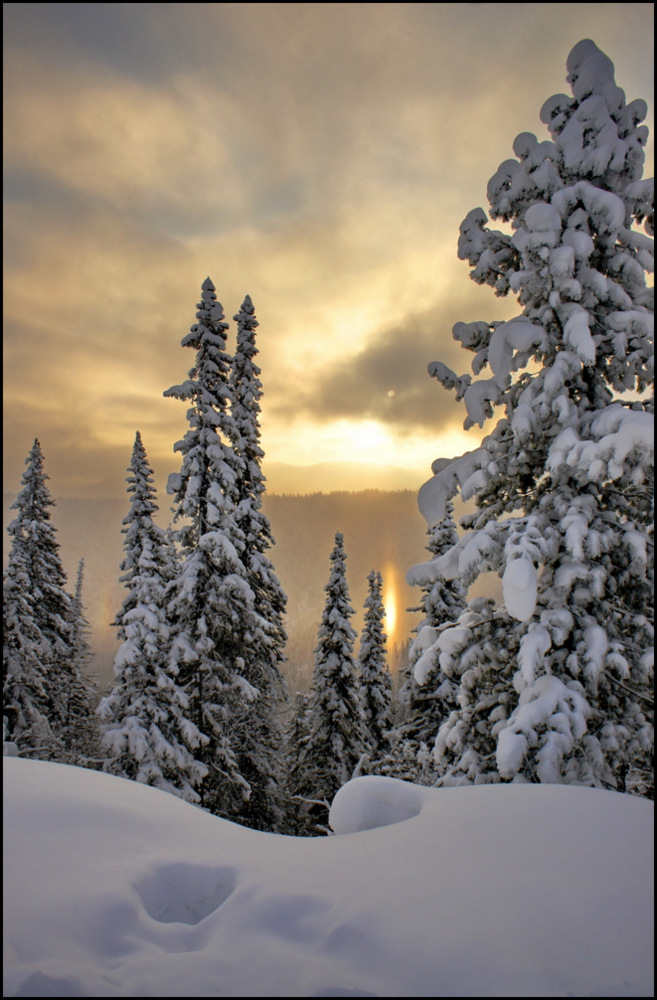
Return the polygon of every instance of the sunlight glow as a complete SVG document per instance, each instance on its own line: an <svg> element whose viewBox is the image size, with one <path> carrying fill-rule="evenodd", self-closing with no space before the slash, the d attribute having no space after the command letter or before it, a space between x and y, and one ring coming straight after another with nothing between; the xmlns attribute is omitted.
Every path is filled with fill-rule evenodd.
<svg viewBox="0 0 657 1000"><path fill-rule="evenodd" d="M386 626L386 632L388 637L389 645L393 644L398 620L398 597L395 573L395 569L393 565L388 563L383 574L383 602L385 610Z"/></svg>
<svg viewBox="0 0 657 1000"><path fill-rule="evenodd" d="M460 425L463 416L457 412L454 423L442 428L440 434L433 434L406 436L396 434L392 428L375 420L357 420L341 419L318 423L302 419L295 420L292 425L279 425L274 419L263 425L263 446L270 461L283 462L299 465L309 465L324 462L356 462L362 465L393 466L420 469L429 476L432 461L440 457L453 457L477 447L480 439L478 428L466 433Z"/></svg>

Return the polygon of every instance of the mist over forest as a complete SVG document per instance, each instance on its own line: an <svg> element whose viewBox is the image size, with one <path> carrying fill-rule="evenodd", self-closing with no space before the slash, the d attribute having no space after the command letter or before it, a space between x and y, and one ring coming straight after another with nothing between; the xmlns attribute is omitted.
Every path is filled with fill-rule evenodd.
<svg viewBox="0 0 657 1000"><path fill-rule="evenodd" d="M406 646L421 615L405 610L417 605L420 594L406 583L405 575L410 566L425 559L426 525L418 510L416 490L390 491L374 490L265 496L263 507L271 523L276 545L269 555L288 597L287 626L289 639L284 672L291 692L309 689L318 626L324 604L330 554L336 532L343 532L347 557L347 574L354 614L352 625L360 632L369 571L380 570L384 579L384 597L388 611L396 608L396 621L387 623L389 638L389 664L394 675L404 662ZM79 560L85 559L83 598L87 618L92 628L93 668L104 690L113 678L113 661L118 645L115 631L110 624L126 594L119 580L123 549L122 520L128 512L129 502L127 498L88 499L58 498L51 514L61 548L62 560L72 589ZM14 495L3 495L3 526L11 522ZM164 528L171 520L166 501L160 498L159 522ZM6 563L10 538L4 530L3 557Z"/></svg>

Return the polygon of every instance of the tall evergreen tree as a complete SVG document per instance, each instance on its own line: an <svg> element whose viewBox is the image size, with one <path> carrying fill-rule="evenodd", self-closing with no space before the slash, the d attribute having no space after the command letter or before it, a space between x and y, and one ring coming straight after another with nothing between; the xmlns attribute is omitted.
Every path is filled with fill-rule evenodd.
<svg viewBox="0 0 657 1000"><path fill-rule="evenodd" d="M368 592L364 606L365 612L358 657L358 667L360 678L360 688L359 695L363 716L370 760L376 760L387 747L387 736L391 727L392 678L388 669L386 651L387 638L383 623L385 612L382 594L382 578L380 573L373 570L368 577Z"/></svg>
<svg viewBox="0 0 657 1000"><path fill-rule="evenodd" d="M81 558L78 565L72 608L74 655L77 663L82 667L89 667L92 658L90 635L91 629L85 613L83 598L83 591L85 559Z"/></svg>
<svg viewBox="0 0 657 1000"><path fill-rule="evenodd" d="M260 444L260 422L262 387L259 376L261 372L255 361L258 351L256 345L256 331L258 324L251 299L247 294L239 312L234 316L237 326L236 350L231 369L230 382L232 401L232 413L236 436L236 447L242 461L238 471L236 520L244 536L245 562L249 575L249 581L254 593L256 610L270 626L268 642L262 653L262 659L271 663L271 681L276 687L282 688L282 678L278 668L283 661L287 638L283 621L287 599L267 552L275 545L270 523L262 508L266 482L262 469L263 451Z"/></svg>
<svg viewBox="0 0 657 1000"><path fill-rule="evenodd" d="M7 529L12 541L4 587L5 636L4 679L5 713L8 719L8 736L20 749L44 759L67 760L66 740L70 717L72 691L78 679L74 648L73 599L66 589L66 579L50 511L54 504L46 483L47 479L40 443L36 439L26 461L27 469L22 479L22 488L12 508L18 513Z"/></svg>
<svg viewBox="0 0 657 1000"><path fill-rule="evenodd" d="M416 630L416 636L409 649L409 674L406 690L407 717L403 726L404 737L412 740L419 746L423 744L432 747L440 725L458 703L458 681L446 675L440 665L439 631L448 623L454 622L464 610L466 603L465 591L458 579L447 580L439 578L425 583L419 610L424 616ZM428 531L429 537L427 549L436 560L456 545L458 538L453 518L453 504L448 501L445 506L445 516Z"/></svg>
<svg viewBox="0 0 657 1000"><path fill-rule="evenodd" d="M240 772L250 785L250 797L240 810L239 820L250 827L266 830L277 830L283 821L282 788L282 731L280 723L280 708L287 696L280 666L284 659L286 636L283 619L287 599L267 554L274 542L269 521L262 508L265 480L261 466L264 454L260 444L260 400L263 393L257 363L256 331L258 324L250 297L246 296L240 311L233 317L237 324L236 350L230 371L231 412L235 434L234 444L241 461L237 469L235 521L244 541L242 559L254 600L254 609L263 625L243 652L244 665L243 674L259 696L238 708L232 726Z"/></svg>
<svg viewBox="0 0 657 1000"><path fill-rule="evenodd" d="M500 406L504 414L479 448L459 458L434 463L434 477L420 490L420 505L430 525L440 522L449 496L476 497L477 511L461 522L468 531L447 554L410 572L415 583L459 576L467 586L484 570L497 571L502 578L504 604L493 611L484 601L473 605L439 635L438 649L445 674L460 680L459 705L440 729L435 752L447 780L458 782L521 779L545 782L569 782L644 791L652 756L652 626L650 621L652 564L652 401L645 392L653 384L652 295L644 275L652 266L652 240L636 228L643 220L652 235L652 183L641 179L647 133L643 100L626 103L609 59L587 39L570 52L567 72L573 96L557 95L545 103L540 116L550 130L552 142L522 132L513 143L516 160L504 161L487 186L492 217L511 224L512 233L488 228L485 212L474 209L462 223L458 255L470 262L474 281L491 285L498 295L516 294L523 312L510 322L456 323L453 334L474 357L475 376L488 364L490 378L458 376L438 362L429 371L466 402L466 427L483 423Z"/></svg>
<svg viewBox="0 0 657 1000"><path fill-rule="evenodd" d="M34 600L29 588L29 577L22 551L12 551L3 582L3 716L5 728L5 739L15 745L20 755L48 759L57 759L58 743L48 721L49 701L47 678L48 647L35 622Z"/></svg>
<svg viewBox="0 0 657 1000"><path fill-rule="evenodd" d="M71 761L77 765L96 768L100 766L101 750L97 718L94 709L98 699L97 683L88 672L92 658L90 639L90 626L85 614L82 596L84 573L84 559L80 559L78 566L75 591L71 607L72 639L72 654L75 670L70 692L66 742Z"/></svg>
<svg viewBox="0 0 657 1000"><path fill-rule="evenodd" d="M121 644L115 658L115 685L110 694L102 700L98 712L104 723L103 741L110 755L103 766L105 770L173 793L191 802L200 801L196 788L206 774L206 768L195 757L202 738L187 716L188 699L178 682L175 669L169 665L170 627L167 615L167 588L170 582L172 560L166 534L153 520L158 508L150 468L140 435L137 431L130 463L127 492L132 495L129 514L124 518L124 558L121 564L121 581L128 590L115 620Z"/></svg>
<svg viewBox="0 0 657 1000"><path fill-rule="evenodd" d="M294 701L293 710L286 726L283 758L284 770L285 816L281 832L298 836L311 835L315 832L311 809L312 803L304 799L301 792L307 785L303 762L309 734L309 695L297 691Z"/></svg>
<svg viewBox="0 0 657 1000"><path fill-rule="evenodd" d="M203 807L220 816L238 817L252 790L240 770L234 727L237 714L245 711L245 703L258 697L258 690L247 681L245 653L251 645L261 649L267 642L268 625L255 610L255 599L245 562L245 537L237 522L238 484L245 465L235 447L239 437L231 413L230 368L232 360L226 350L227 323L210 278L204 281L196 320L181 345L196 350L196 359L187 381L166 391L164 395L190 401L187 417L191 428L173 448L183 454L181 471L170 476L167 489L174 499L174 521L180 525L175 533L181 560L169 603L169 614L175 621L171 658L172 667L178 670L189 700L188 716L206 741L197 756L208 772L198 788Z"/></svg>
<svg viewBox="0 0 657 1000"><path fill-rule="evenodd" d="M439 577L424 583L421 604L416 610L423 614L414 639L410 644L408 662L398 696L396 724L389 735L389 750L376 765L379 773L407 779L420 784L433 785L440 776L432 753L439 728L458 704L459 680L445 674L440 661L440 633L447 623L451 623L463 612L466 602L464 590L458 579L446 580ZM458 539L453 518L453 505L448 501L445 506L445 515L440 522L428 530L429 538L427 550L437 559L457 543Z"/></svg>
<svg viewBox="0 0 657 1000"><path fill-rule="evenodd" d="M359 698L359 686L354 653L355 632L350 622L355 610L350 606L345 564L346 558L342 533L337 533L330 561L330 575L325 590L327 596L319 630L308 715L308 737L300 757L300 770L303 776L297 793L308 799L327 804L316 808L314 818L317 828L325 829L328 818L328 807L337 790L351 777L368 745Z"/></svg>

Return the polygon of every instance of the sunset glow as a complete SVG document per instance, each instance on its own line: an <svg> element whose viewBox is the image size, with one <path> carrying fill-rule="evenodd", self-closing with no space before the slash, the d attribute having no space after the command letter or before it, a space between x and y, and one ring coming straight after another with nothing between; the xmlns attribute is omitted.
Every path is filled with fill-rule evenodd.
<svg viewBox="0 0 657 1000"><path fill-rule="evenodd" d="M469 282L467 265L456 256L459 224L475 206L484 205L491 169L511 156L513 136L529 130L548 138L538 112L547 95L564 91L564 59L575 41L589 36L611 56L630 100L652 92L652 4L533 4L495 4L4 4L5 106L5 482L16 489L33 438L41 439L56 496L121 496L135 430L140 429L161 485L178 464L172 447L186 430L185 410L161 394L185 379L194 359L179 345L194 322L201 284L210 275L230 326L227 350L232 351L235 314L248 293L256 309L263 388L262 441L269 466L285 465L284 488L295 489L292 470L340 462L386 470L386 488L408 488L410 468L420 486L434 460L477 448L481 434L463 432L464 406L427 375L427 365L438 360L462 375L472 359L450 336L455 322L510 318L518 308L513 296L493 302L490 289ZM333 469L319 467L312 486L331 492ZM361 473L348 488L364 489L369 478ZM647 173L652 169L652 139L647 152Z"/></svg>
<svg viewBox="0 0 657 1000"><path fill-rule="evenodd" d="M429 475L431 462L438 457L453 457L478 445L478 428L466 433L459 422L461 417L457 410L454 424L443 426L440 433L416 438L398 436L392 428L373 420L361 421L336 419L329 424L322 425L300 420L291 425L289 438L269 428L263 431L263 444L268 460L275 462L290 461L290 437L294 442L295 463L301 466L322 462L352 461L362 465L393 466L416 469L425 477ZM437 385L433 385L437 397L443 390Z"/></svg>

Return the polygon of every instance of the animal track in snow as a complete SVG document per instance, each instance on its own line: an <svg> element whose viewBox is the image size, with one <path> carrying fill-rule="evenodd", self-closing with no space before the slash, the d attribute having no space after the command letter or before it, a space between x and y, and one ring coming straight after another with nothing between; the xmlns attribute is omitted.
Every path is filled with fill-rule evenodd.
<svg viewBox="0 0 657 1000"><path fill-rule="evenodd" d="M230 896L234 890L237 882L235 869L228 867L215 867L179 863L162 866L135 882L135 888L143 903L145 910L152 919L162 923L183 923L195 926L220 907Z"/></svg>

